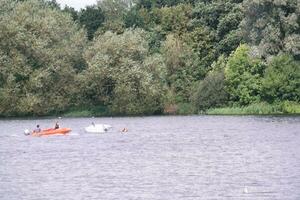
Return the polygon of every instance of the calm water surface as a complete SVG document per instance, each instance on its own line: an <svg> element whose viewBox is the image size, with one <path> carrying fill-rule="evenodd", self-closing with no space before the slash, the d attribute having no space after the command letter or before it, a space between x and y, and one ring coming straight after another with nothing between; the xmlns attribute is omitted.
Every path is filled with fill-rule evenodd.
<svg viewBox="0 0 300 200"><path fill-rule="evenodd" d="M92 119L87 118L61 119L60 124L64 127L69 127L73 129L72 133L67 136L32 137L23 135L23 130L27 128L32 129L38 123L44 128L53 126L56 119L0 120L0 200L51 200L55 199L96 200L188 200L208 199L300 200L300 117L253 117L189 116L187 117L154 117L120 118L96 118L92 120L98 123L106 123L113 126L113 131L103 134L91 134L85 133L83 128L91 123ZM125 127L129 129L127 133L121 135L120 130Z"/></svg>

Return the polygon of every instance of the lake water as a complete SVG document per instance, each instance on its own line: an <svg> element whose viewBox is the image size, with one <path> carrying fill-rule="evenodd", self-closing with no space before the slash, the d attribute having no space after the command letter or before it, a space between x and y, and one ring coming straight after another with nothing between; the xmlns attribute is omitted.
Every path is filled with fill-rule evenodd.
<svg viewBox="0 0 300 200"><path fill-rule="evenodd" d="M69 127L73 130L70 135L64 136L34 137L22 135L25 128L33 129L37 123L43 128L54 126L56 119L0 120L0 200L74 200L167 200L230 199L238 200L242 199L261 200L300 200L300 117L262 117L248 116L244 117L202 116L166 117L98 118L68 118L59 120L61 127ZM103 134L89 134L84 132L84 127L89 125L92 121L109 124L114 127L110 132ZM125 127L129 130L123 134L119 131Z"/></svg>

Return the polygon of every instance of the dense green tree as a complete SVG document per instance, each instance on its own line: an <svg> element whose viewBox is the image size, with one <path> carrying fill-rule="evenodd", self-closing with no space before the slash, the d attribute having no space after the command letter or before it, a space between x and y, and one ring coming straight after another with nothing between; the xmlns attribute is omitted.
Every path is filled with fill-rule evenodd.
<svg viewBox="0 0 300 200"><path fill-rule="evenodd" d="M128 30L119 35L109 32L99 36L94 40L94 44L86 51L85 56L89 66L82 78L83 80L84 86L83 90L88 99L89 99L91 95L94 96L94 104L104 104L109 106L112 112L120 114L137 114L148 113L150 114L162 110L163 106L163 89L161 80L155 78L159 73L158 73L160 66L152 65L151 62L157 63L157 59L153 59L153 61L147 59L149 55L149 50L147 42L145 39L145 33L140 30ZM91 88L90 84L94 85Z"/></svg>
<svg viewBox="0 0 300 200"><path fill-rule="evenodd" d="M281 52L290 53L298 59L300 59L300 8L300 4L299 0L282 0L278 1L264 0L258 1L245 1L243 4L243 8L245 15L245 17L241 24L242 33L245 40L251 45L259 46L258 47L260 53L263 57L267 57L270 55L276 55Z"/></svg>
<svg viewBox="0 0 300 200"><path fill-rule="evenodd" d="M197 84L196 85L192 95L192 102L195 107L196 111L203 111L209 108L214 107L219 107L223 106L227 103L228 99L228 94L225 89L225 81L224 72L220 71L210 72L204 79Z"/></svg>
<svg viewBox="0 0 300 200"><path fill-rule="evenodd" d="M60 9L60 4L55 0L41 0L43 3L52 8L56 9Z"/></svg>
<svg viewBox="0 0 300 200"><path fill-rule="evenodd" d="M144 18L142 14L143 14L143 10L142 9L140 10L135 6L134 6L124 15L124 19L125 27L127 28L132 27L134 27L147 28L144 26L146 22Z"/></svg>
<svg viewBox="0 0 300 200"><path fill-rule="evenodd" d="M190 112L192 103L198 112L209 108L235 104L242 106L262 101L275 102L282 101L299 103L299 99L300 19L300 8L298 0L257 0L253 1L231 0L99 0L95 6L89 6L78 12L73 8L67 7L61 9L56 0L0 0L0 115L36 114L41 115L62 111L73 106L86 107L105 106L114 114L151 114L164 111L171 113L184 110Z"/></svg>
<svg viewBox="0 0 300 200"><path fill-rule="evenodd" d="M85 65L81 54L86 43L84 32L78 28L69 15L62 13L60 10L49 7L42 1L32 0L16 3L7 1L14 5L13 9L6 10L5 14L1 15L0 26L0 74L1 79L0 92L1 103L0 108L1 115L24 114L46 114L51 112L64 110L70 103L72 98L71 94L74 75ZM13 106L9 104L13 102Z"/></svg>
<svg viewBox="0 0 300 200"><path fill-rule="evenodd" d="M102 32L103 33L108 30L111 31L115 32L119 34L123 32L125 28L124 16L126 15L132 5L132 1L130 0L113 0L115 1L107 0L100 0L102 1L97 1L97 4L101 9L104 13L105 20L103 25Z"/></svg>
<svg viewBox="0 0 300 200"><path fill-rule="evenodd" d="M190 20L190 14L193 8L189 5L183 4L179 4L179 5L171 7L164 7L160 9L160 20L161 18L160 24L165 35L166 34L171 33L171 32L176 34L181 35L186 32L187 32L189 20Z"/></svg>
<svg viewBox="0 0 300 200"><path fill-rule="evenodd" d="M195 80L195 75L196 71L193 64L194 55L191 49L176 35L171 34L167 36L166 40L163 44L162 48L163 56L164 56L167 70L167 77L168 85L175 96L176 96L177 102L183 102L188 101L190 95L190 91L193 84Z"/></svg>
<svg viewBox="0 0 300 200"><path fill-rule="evenodd" d="M264 79L263 80L262 90L262 94L265 100L270 102L287 100L299 102L300 100L300 62L294 60L292 56L286 55L279 55L281 56L273 57L266 70Z"/></svg>
<svg viewBox="0 0 300 200"><path fill-rule="evenodd" d="M245 45L240 45L233 54L229 58L225 70L226 89L230 95L230 99L235 102L237 102L241 105L246 105L260 100L263 73L265 66L262 61L250 55L251 51L249 46Z"/></svg>
<svg viewBox="0 0 300 200"><path fill-rule="evenodd" d="M207 67L211 65L214 60L222 54L229 55L232 51L236 49L241 41L241 39L238 27L240 22L243 18L243 14L240 5L241 1L232 1L228 0L222 1L207 1L201 0L196 3L192 13L193 17L191 24L195 32L199 32L199 29L208 32L204 35L209 35L210 40L209 44L213 46L213 51L207 50L209 49L202 50L202 48L196 50L204 51L210 54L216 55L213 57L209 56L205 59L207 63L205 64ZM206 39L202 42L202 38L195 41L195 44L204 42L208 40Z"/></svg>
<svg viewBox="0 0 300 200"><path fill-rule="evenodd" d="M139 9L144 8L149 10L155 8L170 7L175 6L181 3L184 4L192 4L197 0L137 0L136 5Z"/></svg>
<svg viewBox="0 0 300 200"><path fill-rule="evenodd" d="M215 46L215 37L214 33L210 31L207 27L198 27L192 31L185 34L183 38L188 45L192 50L194 55L195 55L193 59L193 64L196 68L195 74L195 78L198 80L203 79L208 71L210 70L210 67L213 62L216 58L217 56Z"/></svg>
<svg viewBox="0 0 300 200"><path fill-rule="evenodd" d="M74 21L77 21L78 19L78 13L73 7L65 6L63 10L65 12L70 14Z"/></svg>
<svg viewBox="0 0 300 200"><path fill-rule="evenodd" d="M105 18L104 13L100 7L96 6L87 6L86 8L82 9L79 13L79 23L86 28L87 32L87 35L89 40L93 39L94 35L94 34L103 24L105 20Z"/></svg>
<svg viewBox="0 0 300 200"><path fill-rule="evenodd" d="M212 64L211 69L203 80L196 82L196 83L193 88L193 91L191 95L191 101L194 107L195 111L199 112L200 111L204 111L210 108L215 107L220 107L226 105L229 99L229 95L226 90L225 87L225 77L224 73L227 62L227 58L223 55L219 57L217 61Z"/></svg>

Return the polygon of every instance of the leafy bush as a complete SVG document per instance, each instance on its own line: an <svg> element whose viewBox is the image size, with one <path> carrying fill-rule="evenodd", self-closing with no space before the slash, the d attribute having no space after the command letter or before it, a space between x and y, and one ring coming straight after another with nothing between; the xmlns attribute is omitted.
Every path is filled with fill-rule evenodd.
<svg viewBox="0 0 300 200"><path fill-rule="evenodd" d="M296 114L300 114L300 104L296 102L288 101L284 101L282 104L282 108L285 113Z"/></svg>
<svg viewBox="0 0 300 200"><path fill-rule="evenodd" d="M267 68L265 74L262 84L262 94L264 99L269 102L290 100L288 101L295 101L300 102L300 62L294 60L292 56L286 55L282 55L273 58Z"/></svg>
<svg viewBox="0 0 300 200"><path fill-rule="evenodd" d="M234 107L218 108L214 108L207 110L207 114L210 114L215 115L213 114L222 115L246 115L251 114L255 115L278 114L300 114L300 104L295 102L286 101L284 102L279 102L272 104L270 104L266 102L262 102L251 104L247 106L241 107Z"/></svg>
<svg viewBox="0 0 300 200"><path fill-rule="evenodd" d="M247 105L251 103L256 102L260 100L261 89L263 73L265 67L261 60L250 56L250 47L246 45L240 45L236 50L236 51L232 53L228 60L225 71L226 87L232 101L237 102L241 105Z"/></svg>
<svg viewBox="0 0 300 200"><path fill-rule="evenodd" d="M228 95L224 87L224 73L222 72L213 72L208 74L208 75L204 80L199 82L195 89L193 94L192 95L192 102L196 109L196 111L202 111L212 107L218 107L222 106L226 103L228 99Z"/></svg>

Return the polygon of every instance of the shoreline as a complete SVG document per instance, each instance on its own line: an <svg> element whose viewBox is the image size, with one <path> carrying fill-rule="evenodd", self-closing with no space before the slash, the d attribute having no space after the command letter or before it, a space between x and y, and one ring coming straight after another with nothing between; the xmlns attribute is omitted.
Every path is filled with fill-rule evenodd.
<svg viewBox="0 0 300 200"><path fill-rule="evenodd" d="M120 117L139 117L162 116L225 116L287 116L300 116L300 104L295 102L287 102L279 102L271 104L264 102L260 102L248 105L249 106L232 106L217 108L211 108L204 111L195 112L195 110L191 109L187 110L186 109L184 113L180 108L172 113L160 112L152 114L138 114L134 115L118 114L111 113L108 108L104 106L88 107L74 107L62 112L54 112L47 114L35 115L37 114L20 114L4 116L5 115L0 115L0 119L22 119L26 118L30 119L43 118L83 118Z"/></svg>
<svg viewBox="0 0 300 200"><path fill-rule="evenodd" d="M39 116L18 116L0 117L0 120L24 120L45 119L56 119L61 120L59 119L74 118L126 118L151 117L168 117L195 116L208 116L212 117L214 116L235 117L246 117L250 116L263 117L300 117L300 113L282 113L262 114L233 114L215 113L211 114L211 113L204 113L200 114L175 114L171 115L167 114L163 115L164 114L158 115L121 115L101 116L62 116L64 115L58 116L53 115Z"/></svg>

